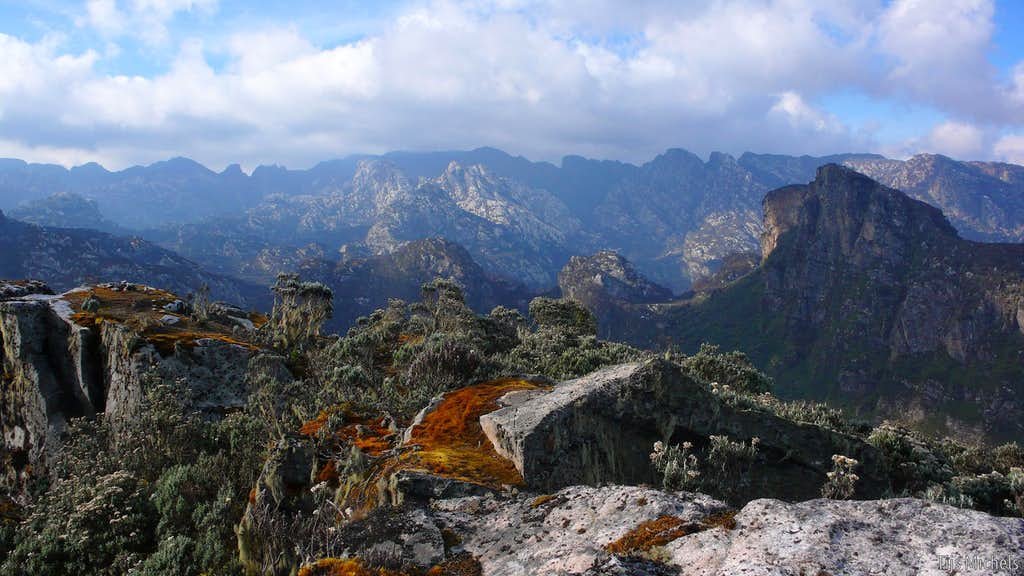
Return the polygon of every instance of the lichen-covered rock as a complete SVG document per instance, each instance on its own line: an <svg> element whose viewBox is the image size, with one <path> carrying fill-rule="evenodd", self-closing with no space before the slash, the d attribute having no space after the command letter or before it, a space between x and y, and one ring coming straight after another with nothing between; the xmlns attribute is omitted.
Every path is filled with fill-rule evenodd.
<svg viewBox="0 0 1024 576"><path fill-rule="evenodd" d="M214 416L243 404L247 395L245 383L249 361L258 351L255 347L216 332L192 333L184 320L175 326L162 326L155 332L146 332L144 317L148 314L155 320L164 314L159 303L173 295L143 286L130 285L124 294L108 286L77 290L54 296L43 284L28 282L4 283L6 296L0 299L0 363L4 377L0 383L0 425L3 429L3 447L17 456L5 460L4 476L11 486L28 470L43 474L48 465L46 453L56 446L69 418L103 413L115 430L136 415L151 373L161 378L188 383L195 408ZM264 372L280 376L287 371L281 358L262 359ZM95 298L95 291L103 292L98 309L86 310L86 303ZM162 342L177 342L161 353L156 346Z"/></svg>
<svg viewBox="0 0 1024 576"><path fill-rule="evenodd" d="M480 417L481 426L499 453L513 462L530 488L549 491L574 484L599 485L605 483L641 484L658 481L648 458L654 442L706 441L710 435L726 435L736 440L760 439L758 459L750 486L750 495L769 494L788 499L817 498L834 454L845 454L860 461L858 493L862 497L878 497L889 487L877 451L862 440L813 425L789 421L767 412L741 409L726 402L683 373L679 366L658 358L644 363L617 365L558 385L545 394L511 395L503 399L507 406Z"/></svg>
<svg viewBox="0 0 1024 576"><path fill-rule="evenodd" d="M735 528L709 530L673 541L664 547L670 563L679 567L683 576L723 576L743 573L756 576L802 574L826 574L837 575L884 574L890 576L939 575L1024 575L1024 520L992 517L986 514L915 499L860 501L815 500L794 504L771 500L757 500L750 503L735 517Z"/></svg>
<svg viewBox="0 0 1024 576"><path fill-rule="evenodd" d="M701 522L728 511L727 506L706 496L688 493L671 494L643 487L618 486L596 487L573 486L545 496L522 496L504 500L493 496L453 499L436 502L434 507L439 523L459 536L462 548L480 561L485 576L516 576L530 574L581 574L593 568L592 574L613 574L611 556L606 547L626 536L639 525L662 518L674 518L682 525L691 525L694 531L705 529Z"/></svg>

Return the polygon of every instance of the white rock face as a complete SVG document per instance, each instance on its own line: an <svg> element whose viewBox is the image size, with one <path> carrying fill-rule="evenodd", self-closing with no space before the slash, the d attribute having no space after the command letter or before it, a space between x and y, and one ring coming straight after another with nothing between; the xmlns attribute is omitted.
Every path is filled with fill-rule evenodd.
<svg viewBox="0 0 1024 576"><path fill-rule="evenodd" d="M916 499L857 501L814 500L793 504L770 499L754 500L735 515L735 529L700 527L702 521L727 510L727 506L701 494L664 492L644 487L612 486L597 488L573 485L539 501L525 495L505 500L492 496L436 500L433 513L439 527L454 530L462 540L461 546L480 561L485 576L576 575L588 576L677 574L684 576L883 575L887 576L1024 575L1024 520L999 517ZM669 515L696 526L694 532L650 551L647 559L614 557L604 549L642 523Z"/></svg>
<svg viewBox="0 0 1024 576"><path fill-rule="evenodd" d="M580 574L607 561L611 556L602 547L617 540L641 523L665 516L674 516L686 522L699 522L706 517L728 510L726 505L703 495L687 493L671 494L649 488L625 486L592 487L574 486L559 491L545 501L529 497L501 500L491 497L471 497L438 501L435 505L438 523L455 531L462 537L462 547L480 560L485 576Z"/></svg>
<svg viewBox="0 0 1024 576"><path fill-rule="evenodd" d="M736 517L737 526L734 530L713 529L676 540L664 547L684 576L722 576L740 574L755 576L802 574L911 576L916 575L1024 575L1024 520L1003 518L915 499L898 499L854 502L846 501L815 500L794 504L768 499L750 502Z"/></svg>

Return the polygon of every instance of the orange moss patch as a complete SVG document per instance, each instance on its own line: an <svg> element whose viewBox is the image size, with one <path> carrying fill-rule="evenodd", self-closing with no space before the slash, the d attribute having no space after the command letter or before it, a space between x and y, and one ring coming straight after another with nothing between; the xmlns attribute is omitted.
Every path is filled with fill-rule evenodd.
<svg viewBox="0 0 1024 576"><path fill-rule="evenodd" d="M162 307L180 299L167 291L135 285L133 290L119 291L103 285L71 291L61 297L71 305L73 311L72 320L79 325L87 327L98 327L107 322L122 324L138 332L164 356L172 354L177 343L191 348L198 340L211 339L256 350L256 346L249 342L232 337L232 326L211 321L198 326L185 316L167 313ZM82 310L82 306L91 294L101 302L99 308L92 312ZM178 324L166 326L161 323L161 318L167 315L178 316ZM254 313L251 317L255 325L259 316L265 324L266 318Z"/></svg>
<svg viewBox="0 0 1024 576"><path fill-rule="evenodd" d="M616 541L609 543L604 547L606 551L613 554L624 555L633 554L647 551L656 546L662 546L679 538L700 531L700 526L684 522L681 518L671 516L664 516L657 519L643 522Z"/></svg>
<svg viewBox="0 0 1024 576"><path fill-rule="evenodd" d="M496 452L480 426L479 417L499 408L498 400L507 393L518 390L537 389L539 384L525 380L505 378L449 392L433 411L427 414L421 423L413 427L409 444L419 445L420 451L403 453L404 468L413 469L420 468L437 475L496 488L506 485L521 485L524 481L515 466Z"/></svg>
<svg viewBox="0 0 1024 576"><path fill-rule="evenodd" d="M467 553L461 553L431 568L425 572L418 570L410 572L402 572L381 568L373 568L365 566L358 558L344 559L326 558L301 568L297 576L482 576L482 566L473 556Z"/></svg>
<svg viewBox="0 0 1024 576"><path fill-rule="evenodd" d="M157 348L158 352L165 356L173 353L175 345L179 343L187 347L193 347L198 340L211 339L234 345L241 346L253 351L258 350L257 346L222 333L206 331L198 331L178 330L167 327L149 328L143 332L143 337Z"/></svg>
<svg viewBox="0 0 1024 576"><path fill-rule="evenodd" d="M531 506L533 508L537 508L554 499L554 495L542 495L537 497L532 501Z"/></svg>
<svg viewBox="0 0 1024 576"><path fill-rule="evenodd" d="M336 559L330 558L321 560L300 569L297 576L406 576L401 573L381 568L367 568L357 559Z"/></svg>
<svg viewBox="0 0 1024 576"><path fill-rule="evenodd" d="M330 460L319 471L316 478L317 482L331 482L338 479L339 475L334 461Z"/></svg>
<svg viewBox="0 0 1024 576"><path fill-rule="evenodd" d="M393 455L375 460L359 482L348 485L343 500L345 507L352 508L356 517L361 517L376 507L387 494L387 482L394 474L404 470L422 471L443 477L500 490L504 485L522 485L524 480L514 465L496 452L479 424L479 416L499 409L498 400L508 392L540 388L542 384L520 379L499 379L449 392L433 411L425 416L422 422L412 429L409 442Z"/></svg>
<svg viewBox="0 0 1024 576"><path fill-rule="evenodd" d="M337 430L333 431L334 437L342 443L354 445L368 455L376 457L393 447L391 442L395 434L388 428L384 426L383 418L371 419L353 415L341 406L322 411L316 418L305 423L299 428L299 433L311 437L317 436L321 431L331 416L340 412L344 414L345 425Z"/></svg>
<svg viewBox="0 0 1024 576"><path fill-rule="evenodd" d="M253 324L256 329L260 329L270 321L266 315L256 312L251 312L249 315L249 319Z"/></svg>

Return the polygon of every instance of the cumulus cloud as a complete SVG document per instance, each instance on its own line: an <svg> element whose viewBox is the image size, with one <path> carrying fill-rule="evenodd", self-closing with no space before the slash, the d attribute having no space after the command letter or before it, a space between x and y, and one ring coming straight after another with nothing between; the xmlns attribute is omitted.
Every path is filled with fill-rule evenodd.
<svg viewBox="0 0 1024 576"><path fill-rule="evenodd" d="M166 41L168 37L167 22L179 12L200 12L208 14L215 12L218 6L218 0L119 0L87 0L85 8L85 15L78 20L79 25L88 25L107 37L115 37L125 34L137 37L151 44L158 44Z"/></svg>
<svg viewBox="0 0 1024 576"><path fill-rule="evenodd" d="M184 39L166 71L142 77L104 73L96 52L66 53L55 40L31 43L0 34L0 52L10 56L0 63L0 133L26 150L89 150L118 164L154 160L170 154L188 154L211 164L277 162L301 165L346 153L495 145L539 159L556 159L567 152L640 161L670 146L684 146L697 152L759 150L795 153L825 153L879 148L881 144L818 103L823 94L850 88L878 95L921 100L949 112L953 119L913 142L956 155L984 153L989 128L975 128L990 112L972 111L972 102L1004 117L1024 92L1024 68L1019 68L1015 84L1000 85L980 60L991 37L991 4L983 0L895 1L744 0L682 3L665 0L566 2L536 0L438 1L411 5L379 33L331 47L319 47L290 25L247 31L212 40ZM166 23L181 11L216 11L213 0L92 0L88 5L89 25L110 35L126 34L148 21L159 33L146 32L151 41L167 32ZM979 85L962 94L955 91L955 74L966 74ZM212 52L227 62L210 65Z"/></svg>
<svg viewBox="0 0 1024 576"><path fill-rule="evenodd" d="M925 139L923 149L957 158L970 159L979 157L984 151L985 135L982 129L970 124L950 121L940 124L932 129Z"/></svg>
<svg viewBox="0 0 1024 576"><path fill-rule="evenodd" d="M1024 165L1024 134L1008 134L1000 138L995 144L993 148L997 159L1017 164Z"/></svg>

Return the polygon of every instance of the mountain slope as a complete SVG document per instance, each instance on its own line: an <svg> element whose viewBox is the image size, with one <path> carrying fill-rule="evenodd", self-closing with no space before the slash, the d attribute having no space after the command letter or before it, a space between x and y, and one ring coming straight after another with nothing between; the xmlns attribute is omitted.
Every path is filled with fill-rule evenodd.
<svg viewBox="0 0 1024 576"><path fill-rule="evenodd" d="M787 396L826 399L870 415L900 415L934 429L990 438L1024 438L1024 249L1024 245L983 244L961 239L940 211L846 168L831 165L821 168L814 183L777 189L766 197L762 264L756 270L718 291L686 301L644 308L657 321L623 324L621 336L633 341L695 349L703 340L744 351L776 378L779 391Z"/></svg>
<svg viewBox="0 0 1024 576"><path fill-rule="evenodd" d="M156 286L165 286L178 293L187 294L206 284L215 298L238 304L263 305L269 294L266 289L207 272L191 261L139 238L125 238L91 230L52 228L29 224L6 218L0 211L0 278L30 278L45 281L56 290L63 291L87 283L127 281Z"/></svg>
<svg viewBox="0 0 1024 576"><path fill-rule="evenodd" d="M941 209L964 236L971 239L987 241L1024 242L1024 168L1008 164L956 161L942 155L922 154L905 161L881 159L867 159L849 160L844 163L884 184Z"/></svg>

